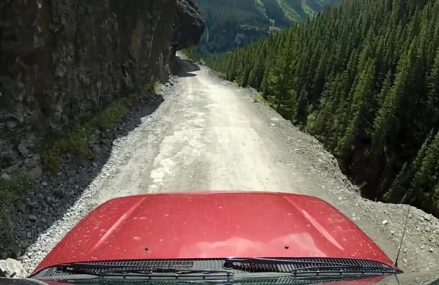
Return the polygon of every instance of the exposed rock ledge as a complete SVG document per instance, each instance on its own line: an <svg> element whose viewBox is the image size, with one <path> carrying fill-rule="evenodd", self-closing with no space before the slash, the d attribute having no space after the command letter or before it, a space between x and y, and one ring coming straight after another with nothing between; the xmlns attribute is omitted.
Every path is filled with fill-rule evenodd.
<svg viewBox="0 0 439 285"><path fill-rule="evenodd" d="M188 48L198 43L204 28L197 8L191 0L93 0L89 1L75 0L2 0L0 5L0 110L0 177L8 177L20 173L26 173L38 178L42 173L40 152L56 138L77 121L87 118L116 99L136 91L147 83L166 79L170 71L170 62L176 49Z"/></svg>

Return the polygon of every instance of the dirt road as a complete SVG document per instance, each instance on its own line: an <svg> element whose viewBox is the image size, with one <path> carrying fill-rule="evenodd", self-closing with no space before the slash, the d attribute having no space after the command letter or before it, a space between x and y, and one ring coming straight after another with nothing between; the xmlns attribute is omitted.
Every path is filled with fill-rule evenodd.
<svg viewBox="0 0 439 285"><path fill-rule="evenodd" d="M164 102L155 113L144 118L142 124L128 135L115 141L111 156L101 173L89 187L83 196L64 218L49 229L29 251L24 261L28 268L32 268L59 239L84 215L99 204L112 198L135 194L192 191L267 191L300 193L319 197L335 205L363 229L393 258L396 254L402 231L406 207L371 202L361 198L356 190L341 173L334 159L316 140L300 131L282 118L259 99L256 93L220 79L206 68L197 66L188 61L179 60L179 77L173 79L163 90ZM399 266L408 271L417 271L438 268L435 260L439 260L439 224L438 220L414 208L410 216L407 235Z"/></svg>
<svg viewBox="0 0 439 285"><path fill-rule="evenodd" d="M195 71L196 67L188 62L180 62L186 70L195 70L180 77L175 87L173 98L165 102L151 120L143 126L139 136L132 142L133 146L121 155L125 158L118 166L113 177L107 180L100 194L99 203L112 197L130 194L204 190L235 190L280 191L308 194L318 193L320 189L305 186L306 175L295 168L291 159L286 159L285 153L291 149L286 138L279 130L278 125L280 118L276 115L271 118L264 117L253 103L253 98L247 95L245 89L239 89L212 76L207 69Z"/></svg>

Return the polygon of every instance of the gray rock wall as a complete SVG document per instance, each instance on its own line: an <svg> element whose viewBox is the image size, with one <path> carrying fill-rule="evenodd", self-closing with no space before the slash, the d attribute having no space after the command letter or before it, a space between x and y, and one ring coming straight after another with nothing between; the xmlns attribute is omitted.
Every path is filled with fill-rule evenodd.
<svg viewBox="0 0 439 285"><path fill-rule="evenodd" d="M136 91L147 83L166 79L170 71L170 62L176 49L189 47L197 43L204 28L197 9L191 0L2 0L0 6L0 176L27 173L37 177L41 175L40 151L53 142L53 138L61 135L77 121L88 118L114 100Z"/></svg>

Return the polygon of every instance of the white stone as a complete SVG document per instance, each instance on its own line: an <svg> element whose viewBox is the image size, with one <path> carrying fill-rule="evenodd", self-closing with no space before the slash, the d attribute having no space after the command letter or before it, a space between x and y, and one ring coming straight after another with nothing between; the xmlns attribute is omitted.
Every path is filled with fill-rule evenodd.
<svg viewBox="0 0 439 285"><path fill-rule="evenodd" d="M10 258L9 258L5 260L0 260L0 277L5 277L10 278L18 276L22 276L24 272L24 268L21 262L18 261Z"/></svg>

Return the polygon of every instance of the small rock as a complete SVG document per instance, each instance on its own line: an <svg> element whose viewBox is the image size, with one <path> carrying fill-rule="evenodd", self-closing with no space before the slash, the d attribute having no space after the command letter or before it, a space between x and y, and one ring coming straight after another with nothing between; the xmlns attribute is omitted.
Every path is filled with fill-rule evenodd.
<svg viewBox="0 0 439 285"><path fill-rule="evenodd" d="M429 252L432 253L434 252L433 248L429 248Z"/></svg>
<svg viewBox="0 0 439 285"><path fill-rule="evenodd" d="M32 239L32 233L30 232L26 232L26 236L28 239Z"/></svg>
<svg viewBox="0 0 439 285"><path fill-rule="evenodd" d="M407 259L403 259L403 261L405 264L409 262L408 261Z"/></svg>
<svg viewBox="0 0 439 285"><path fill-rule="evenodd" d="M21 262L18 261L10 258L9 258L5 260L0 260L0 277L5 277L10 278L18 276L22 276L25 272L24 268Z"/></svg>
<svg viewBox="0 0 439 285"><path fill-rule="evenodd" d="M26 209L26 205L23 202L19 201L18 203L17 201L16 208L16 209L22 213L25 213Z"/></svg>
<svg viewBox="0 0 439 285"><path fill-rule="evenodd" d="M382 224L385 225L387 225L389 222L387 220L383 220Z"/></svg>
<svg viewBox="0 0 439 285"><path fill-rule="evenodd" d="M429 221L433 220L431 219L433 218L429 215L425 215L424 218L424 220Z"/></svg>
<svg viewBox="0 0 439 285"><path fill-rule="evenodd" d="M34 215L29 215L28 218L28 220L32 222L36 222L37 221L37 217Z"/></svg>
<svg viewBox="0 0 439 285"><path fill-rule="evenodd" d="M10 175L6 174L7 173L2 173L0 177L0 180L7 181L11 180L11 179Z"/></svg>
<svg viewBox="0 0 439 285"><path fill-rule="evenodd" d="M100 147L98 145L94 144L91 146L92 151L94 154L98 154L100 151Z"/></svg>

